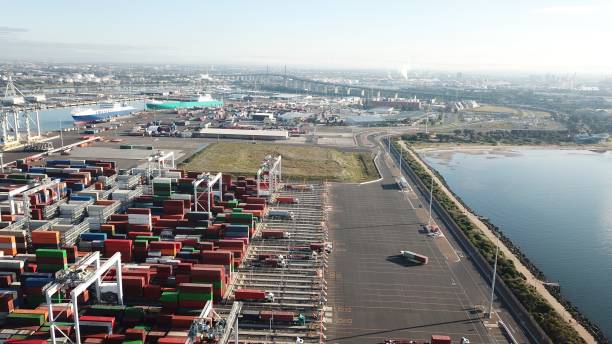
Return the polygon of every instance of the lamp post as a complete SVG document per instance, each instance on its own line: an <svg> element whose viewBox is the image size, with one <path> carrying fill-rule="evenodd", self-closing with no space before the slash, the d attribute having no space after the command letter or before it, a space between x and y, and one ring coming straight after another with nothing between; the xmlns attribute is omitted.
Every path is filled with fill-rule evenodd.
<svg viewBox="0 0 612 344"><path fill-rule="evenodd" d="M65 146L64 145L63 136L63 124L61 119L60 122L60 127L59 132L60 130L60 135L61 147Z"/></svg>
<svg viewBox="0 0 612 344"><path fill-rule="evenodd" d="M499 236L497 236L497 241L495 257L494 262L494 266L491 285L491 295L489 307L488 317L490 320L492 316L493 306L493 302L495 289L496 273L498 257L499 249Z"/></svg>
<svg viewBox="0 0 612 344"><path fill-rule="evenodd" d="M432 210L433 192L434 181L433 178L433 173L430 177L431 178L430 195L429 208L429 212L428 229L431 225L432 219Z"/></svg>

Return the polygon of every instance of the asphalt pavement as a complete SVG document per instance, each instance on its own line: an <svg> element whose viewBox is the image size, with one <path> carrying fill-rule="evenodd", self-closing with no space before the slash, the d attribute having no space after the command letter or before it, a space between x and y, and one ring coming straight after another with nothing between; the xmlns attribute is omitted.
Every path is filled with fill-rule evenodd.
<svg viewBox="0 0 612 344"><path fill-rule="evenodd" d="M458 246L449 234L445 238L431 238L422 232L423 216L419 214L427 204L417 194L409 203L406 193L399 189L393 176L384 159L379 159L383 181L366 184L332 184L331 193L330 234L334 244L334 251L331 256L328 280L329 286L328 295L332 318L328 324L327 343L380 343L386 339L395 338L418 340L429 340L432 334L449 335L457 344L463 336L473 343L509 343L498 328L487 326L482 321L482 313L477 310L487 306L490 291L489 285L476 270L472 263L460 252L450 257L443 247L449 247L457 251ZM399 255L401 250L408 250L429 256L429 262L425 266L406 263ZM512 334L521 342L528 342L521 332ZM506 321L514 331L518 327L509 316ZM443 246L436 240L448 240ZM496 309L502 307L496 303Z"/></svg>

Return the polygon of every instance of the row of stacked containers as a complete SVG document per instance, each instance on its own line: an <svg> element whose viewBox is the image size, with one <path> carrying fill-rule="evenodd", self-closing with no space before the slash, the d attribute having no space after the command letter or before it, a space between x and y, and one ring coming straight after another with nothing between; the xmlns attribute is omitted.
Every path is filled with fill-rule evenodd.
<svg viewBox="0 0 612 344"><path fill-rule="evenodd" d="M80 296L83 312L73 314L67 299L70 289L55 295L54 308L59 316L58 327L65 333L74 335L73 327L74 317L79 316L83 340L88 343L184 343L193 320L207 301L223 299L235 268L241 263L257 224L267 212L266 200L256 196L255 180L223 175L221 192L200 192L197 199L193 198L193 182L202 173L172 170L152 180L153 195L143 195L127 176L118 176L115 162L84 160L50 160L45 167L20 165L24 172L0 175L0 191L5 193L33 182L56 178L62 181L55 186L30 195L30 221L25 229L17 226L22 216L2 210L0 237L0 342L29 344L42 343L50 338L48 310L42 288L54 280L56 271L64 269L89 252L98 251L106 258L120 251L122 258L122 281L125 306L94 304L93 290L88 290ZM61 218L44 220L44 209L53 205L57 208L54 215ZM108 270L101 282L115 281L117 271ZM118 185L131 188L135 190L119 190Z"/></svg>

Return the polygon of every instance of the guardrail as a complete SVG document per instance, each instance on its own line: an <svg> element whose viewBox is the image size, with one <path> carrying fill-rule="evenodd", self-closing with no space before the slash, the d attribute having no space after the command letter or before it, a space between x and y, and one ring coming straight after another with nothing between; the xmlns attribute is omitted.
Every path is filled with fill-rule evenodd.
<svg viewBox="0 0 612 344"><path fill-rule="evenodd" d="M508 309L517 322L525 331L528 336L533 342L546 344L553 343L550 339L501 278L496 278L495 290L497 295ZM463 250L469 254L477 269L486 280L492 280L493 269L476 247L474 247L467 236L437 199L433 197L432 209L438 216L444 225L451 233ZM402 166L403 172L407 174L423 197L428 200L429 194L429 189L414 172L406 162ZM391 147L392 158L397 162L402 157L392 144ZM385 145L388 145L388 139L383 139Z"/></svg>

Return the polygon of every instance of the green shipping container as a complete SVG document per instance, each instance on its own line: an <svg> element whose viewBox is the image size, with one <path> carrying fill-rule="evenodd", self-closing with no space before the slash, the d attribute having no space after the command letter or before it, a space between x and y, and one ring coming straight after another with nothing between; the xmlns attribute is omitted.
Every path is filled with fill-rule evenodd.
<svg viewBox="0 0 612 344"><path fill-rule="evenodd" d="M7 321L10 325L18 327L27 326L39 326L43 325L45 319L43 314L37 314L15 313L10 313L7 317Z"/></svg>
<svg viewBox="0 0 612 344"><path fill-rule="evenodd" d="M172 302L176 303L178 301L179 297L179 293L177 292L162 292L162 294L160 298L160 302Z"/></svg>
<svg viewBox="0 0 612 344"><path fill-rule="evenodd" d="M179 301L205 301L212 300L212 292L210 293L188 293L180 292L179 295Z"/></svg>
<svg viewBox="0 0 612 344"><path fill-rule="evenodd" d="M65 250L57 249L37 249L36 252L36 256L39 257L57 258L61 257L62 258L66 258L67 254Z"/></svg>
<svg viewBox="0 0 612 344"><path fill-rule="evenodd" d="M253 218L253 214L249 213L245 213L235 212L231 214L231 218L236 219L248 219L252 220Z"/></svg>

